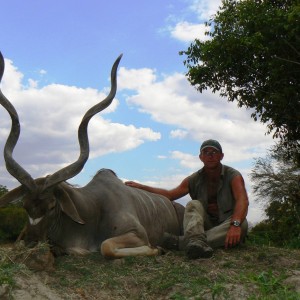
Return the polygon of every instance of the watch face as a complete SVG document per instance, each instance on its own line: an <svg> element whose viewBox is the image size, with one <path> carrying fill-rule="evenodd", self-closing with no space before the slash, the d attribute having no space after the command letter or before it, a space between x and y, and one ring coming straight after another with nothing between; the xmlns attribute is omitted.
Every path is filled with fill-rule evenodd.
<svg viewBox="0 0 300 300"><path fill-rule="evenodd" d="M232 222L232 225L237 227L240 226L240 222L235 220Z"/></svg>

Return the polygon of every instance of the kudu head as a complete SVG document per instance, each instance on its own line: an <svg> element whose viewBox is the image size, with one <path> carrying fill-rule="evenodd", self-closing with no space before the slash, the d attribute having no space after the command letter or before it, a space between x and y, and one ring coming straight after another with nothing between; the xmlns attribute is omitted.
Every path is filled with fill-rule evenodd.
<svg viewBox="0 0 300 300"><path fill-rule="evenodd" d="M95 105L86 112L78 128L78 137L80 148L80 155L76 161L47 177L34 180L28 172L21 166L17 163L13 157L13 151L17 143L20 133L20 124L18 115L14 107L4 95L0 88L0 103L7 111L11 118L11 129L4 148L4 158L8 172L19 181L22 185L0 198L0 208L11 202L19 199L23 199L23 204L28 214L31 226L36 226L49 212L56 205L58 201L61 208L68 216L76 222L84 224L84 222L79 215L72 201L68 195L64 195L63 189L59 188L59 184L77 175L83 168L89 156L88 124L92 117L109 106L114 98L117 90L117 69L122 56L121 54L113 65L111 72L111 89L109 95L99 103ZM4 71L4 59L0 51L0 84Z"/></svg>

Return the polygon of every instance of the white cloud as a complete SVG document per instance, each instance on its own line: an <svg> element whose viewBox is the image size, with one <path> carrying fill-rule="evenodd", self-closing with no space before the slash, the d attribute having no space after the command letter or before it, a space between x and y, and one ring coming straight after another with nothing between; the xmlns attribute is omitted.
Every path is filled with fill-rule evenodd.
<svg viewBox="0 0 300 300"><path fill-rule="evenodd" d="M209 31L209 27L204 24L194 24L184 21L185 22L180 22L175 25L175 27L169 29L172 37L181 41L188 42L190 42L196 39L203 41L210 39L210 37L206 35L205 34L206 31Z"/></svg>
<svg viewBox="0 0 300 300"><path fill-rule="evenodd" d="M172 130L170 133L171 138L175 138L182 139L188 136L188 132L185 130L178 129L176 130Z"/></svg>
<svg viewBox="0 0 300 300"><path fill-rule="evenodd" d="M42 69L39 71L40 76L41 75L46 75L47 73L47 71Z"/></svg>
<svg viewBox="0 0 300 300"><path fill-rule="evenodd" d="M191 2L190 9L195 12L199 20L201 20L208 21L216 12L218 10L221 3L221 0L192 0Z"/></svg>
<svg viewBox="0 0 300 300"><path fill-rule="evenodd" d="M28 80L29 86L29 87L33 88L37 88L38 84L38 82L32 79L30 79Z"/></svg>
<svg viewBox="0 0 300 300"><path fill-rule="evenodd" d="M186 168L188 168L192 170L195 170L200 168L199 157L197 156L186 153L185 153L178 151L172 151L171 154L171 158L174 159L179 160L180 165Z"/></svg>
<svg viewBox="0 0 300 300"><path fill-rule="evenodd" d="M236 162L253 158L254 156L262 154L265 150L273 141L270 136L266 137L265 134L266 129L264 125L258 122L254 122L250 117L250 111L243 108L238 108L235 103L228 102L217 95L209 91L201 94L192 87L190 85L184 75L176 73L169 76L165 76L162 81L155 81L149 80L147 85L144 81L142 86L136 89L134 95L129 96L127 100L130 105L135 105L139 107L140 111L151 115L154 120L161 123L176 126L178 129L171 131L171 138L182 138L192 139L200 144L204 139L214 138L220 140L224 149L225 157L224 161L229 162Z"/></svg>
<svg viewBox="0 0 300 300"><path fill-rule="evenodd" d="M7 59L5 59L5 71L2 80L1 84L3 92L5 89L6 93L8 93L20 90L22 86L21 83L23 78L23 74L22 73L18 71L17 67L14 66L12 61Z"/></svg>
<svg viewBox="0 0 300 300"><path fill-rule="evenodd" d="M163 155L158 155L158 157L157 155L158 159L166 159L168 157Z"/></svg>
<svg viewBox="0 0 300 300"><path fill-rule="evenodd" d="M139 89L143 87L143 86L147 86L150 84L148 83L153 83L156 79L155 70L150 69L146 68L138 69L127 69L123 67L121 67L118 73L118 88L121 89Z"/></svg>
<svg viewBox="0 0 300 300"><path fill-rule="evenodd" d="M217 11L221 3L221 0L189 0L190 4L188 7L188 14L187 11L182 12L182 17L177 16L176 18L173 16L169 16L168 21L167 19L168 24L165 29L172 37L180 41L185 42L191 42L197 39L205 41L211 38L207 35L205 35L205 31L210 31L210 27L206 26L205 23L210 20ZM185 19L194 19L196 17L197 21L192 22ZM190 14L191 14L195 17L192 18Z"/></svg>

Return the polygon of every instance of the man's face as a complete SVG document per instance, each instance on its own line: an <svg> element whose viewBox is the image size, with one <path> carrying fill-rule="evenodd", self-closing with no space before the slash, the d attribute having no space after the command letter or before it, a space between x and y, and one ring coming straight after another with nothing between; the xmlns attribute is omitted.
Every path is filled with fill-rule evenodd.
<svg viewBox="0 0 300 300"><path fill-rule="evenodd" d="M203 162L205 167L212 168L219 166L220 162L223 158L223 153L212 147L208 147L201 151L201 152L199 156L200 160Z"/></svg>

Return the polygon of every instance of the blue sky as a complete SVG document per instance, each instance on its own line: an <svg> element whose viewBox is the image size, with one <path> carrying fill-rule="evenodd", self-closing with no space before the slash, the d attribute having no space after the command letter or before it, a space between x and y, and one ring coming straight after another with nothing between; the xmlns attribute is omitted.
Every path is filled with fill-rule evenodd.
<svg viewBox="0 0 300 300"><path fill-rule="evenodd" d="M2 91L18 110L21 123L21 136L14 152L15 159L35 178L54 172L77 159L79 152L77 129L81 119L87 109L106 97L110 87L110 69L116 58L123 53L118 72L118 91L114 101L110 107L93 118L89 126L89 135L91 147L90 158L83 171L69 182L81 185L86 184L99 168L112 168L122 180L135 180L155 186L171 188L179 184L185 177L202 167L198 157L199 146L204 139L215 138L222 144L225 155L223 163L234 167L241 171L245 179L250 200L249 220L254 223L262 218L262 209L254 202L249 176L255 157L263 157L273 141L271 136L265 136L266 126L249 118L252 112L237 107L235 103L230 103L209 91L201 94L191 87L185 76L184 57L179 55L179 51L186 49L194 38L206 39L204 24L220 5L220 1L204 0L153 0L111 1L71 0L33 1L1 0L1 22L0 49L5 59L6 67L1 86ZM0 108L0 148L2 149L10 129L10 120L6 111ZM0 184L13 188L19 184L6 172L2 156L0 162ZM187 202L187 197L180 202Z"/></svg>

